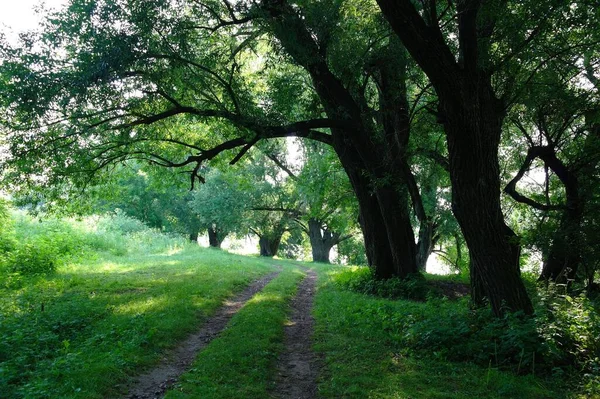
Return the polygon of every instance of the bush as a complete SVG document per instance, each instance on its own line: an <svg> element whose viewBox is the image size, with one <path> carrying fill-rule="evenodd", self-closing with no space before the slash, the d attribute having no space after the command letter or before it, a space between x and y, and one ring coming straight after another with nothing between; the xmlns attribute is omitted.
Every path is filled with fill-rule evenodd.
<svg viewBox="0 0 600 399"><path fill-rule="evenodd" d="M14 236L14 230L12 221L10 215L8 204L6 201L0 199L0 260L6 252L8 252L14 249L16 245L16 240Z"/></svg>
<svg viewBox="0 0 600 399"><path fill-rule="evenodd" d="M338 287L360 293L392 298L428 298L426 303L406 302L398 304L379 301L373 308L362 310L371 323L378 323L400 350L419 356L434 356L453 361L470 361L482 366L509 370L521 374L531 373L570 377L580 381L583 375L586 394L592 397L600 394L600 323L599 304L583 294L573 297L559 293L555 288L530 287L535 301L536 317L525 316L521 313L508 313L502 318L495 317L489 308L469 310L468 298L452 301L432 296L423 286L425 282L422 278L381 281L375 279L368 268L351 268L337 273L334 277L334 282Z"/></svg>
<svg viewBox="0 0 600 399"><path fill-rule="evenodd" d="M16 249L9 253L5 258L4 262L5 266L9 272L25 275L32 275L52 273L56 270L58 258L58 254L54 248L46 242L41 241L37 244L27 243L18 245Z"/></svg>
<svg viewBox="0 0 600 399"><path fill-rule="evenodd" d="M430 293L430 291L423 276L419 274L410 275L407 279L393 278L383 280L377 279L371 269L364 267L350 268L335 275L335 283L341 288L364 294L372 295L384 298L395 299L425 300Z"/></svg>

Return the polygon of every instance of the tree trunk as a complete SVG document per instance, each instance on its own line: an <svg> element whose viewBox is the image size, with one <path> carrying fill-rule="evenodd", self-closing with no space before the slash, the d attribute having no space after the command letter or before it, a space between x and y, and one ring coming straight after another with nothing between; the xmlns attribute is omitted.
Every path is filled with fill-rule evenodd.
<svg viewBox="0 0 600 399"><path fill-rule="evenodd" d="M544 262L541 274L538 280L545 281L552 281L563 284L576 279L578 269L581 262L581 253L580 249L581 241L581 212L577 209L570 209L566 211L561 220L560 226L554 234L552 243L547 258Z"/></svg>
<svg viewBox="0 0 600 399"><path fill-rule="evenodd" d="M366 169L355 149L346 140L343 133L334 135L334 148L348 176L359 204L359 220L365 243L365 248L369 266L373 268L376 276L383 279L395 276L405 277L409 274L416 272L416 264L414 256L408 259L408 263L402 263L405 259L402 254L415 254L414 245L414 238L407 240L399 240L391 243L388 228L395 229L399 232L404 232L405 236L412 234L412 227L408 218L404 217L394 217L386 223L384 214L390 214L408 215L399 208L408 204L390 199L387 205L392 209L382 209L379 200L386 198L383 194L379 195L373 194L372 182L367 175ZM402 222L409 225L402 226ZM410 228L410 234L406 230Z"/></svg>
<svg viewBox="0 0 600 399"><path fill-rule="evenodd" d="M481 66L486 62L486 54L479 49L478 11L486 2L466 1L457 3L457 18L459 53L458 61L445 40L436 20L429 22L434 26L429 26L410 0L376 0L384 15L400 39L428 77L439 96L438 119L444 125L448 146L452 187L452 207L470 251L472 267L480 278L495 314L501 316L505 309L512 311L522 311L527 314L533 313L533 308L520 277L519 261L520 249L515 234L505 225L500 205L500 186L498 158L498 151L504 107L494 94L491 83L491 74Z"/></svg>
<svg viewBox="0 0 600 399"><path fill-rule="evenodd" d="M321 221L311 218L308 222L308 233L311 245L313 262L330 263L329 257L332 247L338 243L340 237L338 233L333 233L327 229L324 229Z"/></svg>
<svg viewBox="0 0 600 399"><path fill-rule="evenodd" d="M432 252L434 247L434 242L435 224L431 222L424 223L422 222L419 228L419 233L418 237L417 250L416 261L418 270L425 273L428 259Z"/></svg>
<svg viewBox="0 0 600 399"><path fill-rule="evenodd" d="M471 93L463 100L440 97L440 110L445 121L450 163L450 174L452 185L452 209L460 226L469 249L472 268L481 282L495 314L500 315L506 310L515 311L521 310L527 314L533 313L533 308L521 279L519 262L520 248L516 234L505 224L500 204L500 188L498 150L501 132L502 114L501 104L494 96L490 85L472 78L477 84L466 81L463 93Z"/></svg>
<svg viewBox="0 0 600 399"><path fill-rule="evenodd" d="M225 236L219 228L213 225L208 228L208 232L209 242L210 247L219 248L221 248L221 245L225 237Z"/></svg>
<svg viewBox="0 0 600 399"><path fill-rule="evenodd" d="M275 236L263 235L259 237L260 256L271 257L276 256L280 243L281 239L281 235Z"/></svg>

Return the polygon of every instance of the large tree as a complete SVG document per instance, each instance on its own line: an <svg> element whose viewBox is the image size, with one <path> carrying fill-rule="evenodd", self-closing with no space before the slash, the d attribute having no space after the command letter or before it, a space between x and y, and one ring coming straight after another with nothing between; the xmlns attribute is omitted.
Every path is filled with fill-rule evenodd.
<svg viewBox="0 0 600 399"><path fill-rule="evenodd" d="M249 2L207 1L72 0L68 8L47 20L44 33L26 36L20 48L5 48L1 82L12 150L10 164L42 183L53 184L62 176L85 181L89 173L126 158L141 159L168 167L189 168L193 183L201 179L202 164L220 154L238 148L230 155L234 164L260 140L291 135L310 138L332 146L349 178L357 199L368 259L380 277L405 276L418 270L416 246L409 206L418 204L408 157L410 117L407 89L407 50L427 76L437 93L437 116L446 133L453 209L468 245L473 267L497 315L505 309L533 311L519 276L519 245L513 232L505 225L500 203L498 148L505 110L519 94L519 83L537 68L518 68L546 62L529 51L550 34L553 23L586 25L590 4L573 8L558 2L528 2L529 8L512 2L467 0L440 4L433 0L416 5L409 0L378 0L379 7L397 35L391 35L375 3L352 1L323 2L271 0ZM554 46L548 47L548 58L556 51L576 51L565 28Z"/></svg>
<svg viewBox="0 0 600 399"><path fill-rule="evenodd" d="M521 84L528 81L549 59L560 53L581 54L582 49L593 46L594 42L570 36L580 34L586 29L594 29L594 8L591 2L578 2L573 5L567 2L545 1L528 2L524 6L520 2L467 0L440 4L434 0L420 3L418 7L409 0L377 0L385 17L410 53L429 78L439 97L438 109L439 119L445 129L449 154L449 170L452 183L452 207L468 245L475 274L481 281L494 310L498 314L505 308L531 313L533 309L519 276L520 247L516 236L506 224L501 210L498 153L504 117L507 109L519 94Z"/></svg>
<svg viewBox="0 0 600 399"><path fill-rule="evenodd" d="M53 185L62 177L87 179L87 173L127 158L141 159L168 167L191 167L192 182L201 179L201 164L228 150L241 147L240 153L231 155L234 164L259 140L292 135L314 139L333 146L351 182L360 206L360 216L368 258L380 277L404 276L417 271L415 240L410 220L406 174L405 145L408 139L406 106L394 111L394 100L402 99L404 80L394 74L405 70L406 57L399 43L386 43L385 33L375 33L380 26L369 21L369 36L359 44L374 55L373 72L365 78L358 71L344 83L328 66L327 38L341 19L339 2L321 10L333 19L317 38L293 6L266 2L234 10L228 2L191 3L120 1L88 2L74 0L68 9L49 19L44 34L31 36L20 49L6 49L3 71L13 152L12 162L25 172L47 174L45 182ZM377 75L379 96L367 97L370 77ZM285 68L277 66L277 58L286 57L281 51L289 56ZM352 61L365 68L367 56ZM269 44L255 39L261 36L277 40ZM193 153L182 159L181 147ZM355 35L347 33L338 40L342 42ZM397 68L390 67L386 61L395 61ZM263 54L263 59L252 56L256 52ZM329 128L330 134L315 129ZM293 83L276 85L285 79ZM298 91L308 93L298 98Z"/></svg>

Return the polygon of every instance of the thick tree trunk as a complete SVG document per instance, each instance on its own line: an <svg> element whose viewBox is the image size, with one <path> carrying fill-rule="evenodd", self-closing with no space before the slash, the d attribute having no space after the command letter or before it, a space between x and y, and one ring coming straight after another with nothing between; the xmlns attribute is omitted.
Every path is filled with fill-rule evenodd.
<svg viewBox="0 0 600 399"><path fill-rule="evenodd" d="M281 235L273 236L263 235L259 237L260 256L271 257L276 256L281 240Z"/></svg>
<svg viewBox="0 0 600 399"><path fill-rule="evenodd" d="M440 110L445 121L450 163L450 174L452 185L452 208L468 245L471 262L474 272L480 279L495 314L500 315L506 310L515 311L521 310L527 314L533 313L533 308L521 279L519 262L520 250L517 237L505 223L500 204L500 188L498 152L501 131L502 115L501 105L494 96L490 85L468 83L464 86L464 93L471 93L462 102L455 98L444 98L440 95Z"/></svg>
<svg viewBox="0 0 600 399"><path fill-rule="evenodd" d="M339 236L336 235L327 230L323 230L321 222L311 217L308 222L308 233L311 245L313 262L330 263L329 256L332 248L339 240Z"/></svg>
<svg viewBox="0 0 600 399"><path fill-rule="evenodd" d="M539 280L544 281L552 281L563 284L576 279L578 269L581 262L581 253L580 249L581 241L581 214L578 209L573 209L565 212L562 219L559 227L554 234L553 240L547 257L544 262L541 274Z"/></svg>
<svg viewBox="0 0 600 399"><path fill-rule="evenodd" d="M415 257L415 246L414 237L407 239L401 239L391 242L389 237L395 234L388 234L389 229L396 230L397 237L404 236L412 237L412 228L408 217L408 212L402 209L408 206L405 198L403 203L401 198L389 191L380 189L374 194L372 187L373 183L369 178L365 167L359 155L351 144L346 141L346 137L341 132L334 135L334 148L348 176L359 204L359 220L365 243L365 247L368 263L374 270L377 278L389 278L395 276L405 277L411 273L417 272ZM387 209L381 206L380 200L387 200ZM385 215L392 215L386 224ZM385 198L387 193L390 198Z"/></svg>
<svg viewBox="0 0 600 399"><path fill-rule="evenodd" d="M221 248L221 245L225 237L225 235L221 232L219 228L218 228L213 225L208 228L208 232L209 242L210 247L219 248Z"/></svg>
<svg viewBox="0 0 600 399"><path fill-rule="evenodd" d="M485 300L486 296L483 281L477 272L477 270L471 263L469 267L470 275L470 287L471 303L473 307L477 308L481 307L485 305Z"/></svg>
<svg viewBox="0 0 600 399"><path fill-rule="evenodd" d="M382 12L400 39L431 81L439 97L439 119L444 125L448 144L452 189L452 206L470 251L472 267L480 278L495 314L502 315L505 309L532 314L533 308L520 277L519 262L520 248L514 234L505 224L500 206L498 151L503 115L503 106L493 93L490 73L481 66L486 56L479 47L478 15L479 9L486 2L457 2L457 17L459 53L458 62L443 36L436 21L429 21L434 26L429 26L410 0L377 0Z"/></svg>

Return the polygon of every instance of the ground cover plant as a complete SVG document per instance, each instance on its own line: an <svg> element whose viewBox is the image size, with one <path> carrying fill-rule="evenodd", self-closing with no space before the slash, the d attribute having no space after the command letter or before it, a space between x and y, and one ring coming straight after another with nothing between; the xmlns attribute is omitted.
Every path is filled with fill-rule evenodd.
<svg viewBox="0 0 600 399"><path fill-rule="evenodd" d="M511 314L502 319L494 318L488 309L469 310L468 296L453 302L436 294L423 301L383 299L391 296L402 297L412 285L398 286L397 282L369 282L370 274L365 268L333 268L320 271L320 290L316 300L315 313L317 324L315 348L325 356L325 367L320 390L324 397L394 397L429 398L433 397L456 398L478 397L493 398L535 398L598 397L599 377L598 369L600 326L597 305L584 295L575 297L531 286L536 308L536 318L525 318L518 314Z"/></svg>
<svg viewBox="0 0 600 399"><path fill-rule="evenodd" d="M240 257L194 247L180 248L180 252L172 253L174 246L167 246L159 253L143 253L132 244L137 240L126 241L129 255L96 254L96 259L62 263L51 273L30 275L7 272L13 278L2 278L0 288L0 389L3 397L18 398L91 398L114 397L120 389L117 382L126 382L131 375L157 361L164 349L173 346L217 309L223 300L253 280L273 270L273 266L256 259ZM142 240L141 249L147 248Z"/></svg>

